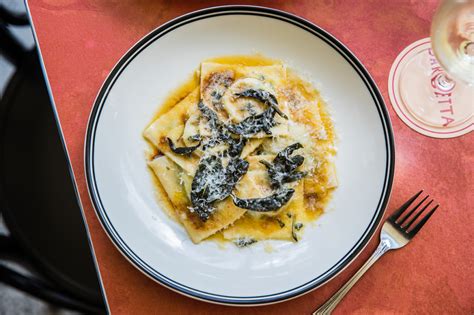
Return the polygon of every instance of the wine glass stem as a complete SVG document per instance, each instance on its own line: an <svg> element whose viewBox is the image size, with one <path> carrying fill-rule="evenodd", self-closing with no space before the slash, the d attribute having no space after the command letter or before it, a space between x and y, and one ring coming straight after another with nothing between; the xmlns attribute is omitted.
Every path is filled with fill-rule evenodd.
<svg viewBox="0 0 474 315"><path fill-rule="evenodd" d="M453 89L455 85L455 81L450 78L447 74L440 74L435 81L435 83L439 89L445 91L449 91Z"/></svg>

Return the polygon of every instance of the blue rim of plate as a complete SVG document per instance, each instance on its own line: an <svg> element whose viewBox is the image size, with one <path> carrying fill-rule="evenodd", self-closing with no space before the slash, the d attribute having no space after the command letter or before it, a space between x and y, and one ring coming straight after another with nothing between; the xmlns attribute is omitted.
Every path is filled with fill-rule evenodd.
<svg viewBox="0 0 474 315"><path fill-rule="evenodd" d="M100 222L114 244L133 265L148 276L166 287L190 297L214 303L233 305L259 305L279 302L293 298L308 292L322 285L334 277L354 260L366 245L374 234L383 216L384 211L389 199L393 181L395 157L394 144L394 139L389 116L383 99L376 85L366 69L353 53L329 33L307 20L286 12L265 7L232 5L214 7L192 12L176 18L155 29L138 41L117 63L105 81L95 100L88 124L85 147L85 163L87 183L90 196ZM185 285L167 277L141 259L126 243L115 229L102 203L99 191L96 184L94 165L94 145L96 128L99 121L103 106L110 90L121 73L127 66L141 51L164 35L184 25L200 20L225 15L249 15L275 19L294 25L312 34L322 40L336 51L353 67L367 87L374 101L383 127L385 139L385 147L387 155L384 184L374 215L364 232L354 246L334 265L318 277L296 287L282 292L267 295L251 296L229 296L206 292Z"/></svg>

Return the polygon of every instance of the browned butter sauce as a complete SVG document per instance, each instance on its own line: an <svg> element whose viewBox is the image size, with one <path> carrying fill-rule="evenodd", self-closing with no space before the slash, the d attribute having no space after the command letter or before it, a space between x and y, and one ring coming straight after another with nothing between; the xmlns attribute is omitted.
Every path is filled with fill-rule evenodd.
<svg viewBox="0 0 474 315"><path fill-rule="evenodd" d="M288 85L297 87L305 97L317 99L317 104L321 117L323 123L327 132L327 141L334 143L336 137L331 119L325 103L319 95L319 92L309 83L303 80L290 69L287 69L287 81ZM189 78L169 94L161 104L150 122L150 124L160 116L170 110L190 93L198 87L200 78L199 69L196 69L189 77ZM328 190L321 186L320 193L305 196L305 216L298 221L304 224L301 232L309 223L314 221L323 214L326 207L332 196L333 189ZM283 62L273 59L257 54L253 55L242 55L224 56L212 58L204 61L226 64L233 64L245 66L265 66L279 64ZM160 182L149 168L155 188L155 194L158 203L172 219L179 222L173 206ZM259 229L261 233L270 233L279 227L277 224L272 223L267 219L263 218L261 224L253 225L251 220L246 220L247 214L241 219L239 219L244 221L245 229ZM212 241L217 243L219 248L225 248L225 244L230 242L223 237L222 232L218 232L207 239L207 241ZM148 160L160 154L150 143L150 149L146 155ZM326 170L323 166L319 171L318 177L323 178L327 175Z"/></svg>

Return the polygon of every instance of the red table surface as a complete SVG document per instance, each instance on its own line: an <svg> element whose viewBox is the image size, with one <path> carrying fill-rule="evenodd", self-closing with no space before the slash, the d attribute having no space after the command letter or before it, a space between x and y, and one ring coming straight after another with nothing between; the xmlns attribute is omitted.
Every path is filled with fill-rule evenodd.
<svg viewBox="0 0 474 315"><path fill-rule="evenodd" d="M473 194L474 138L472 133L459 138L446 140L434 139L416 133L403 124L391 107L387 92L387 79L392 62L402 49L416 40L429 36L430 22L438 1L358 1L320 1L242 1L238 4L253 4L278 8L303 17L326 29L345 44L361 60L377 83L385 99L393 124L396 148L396 164L393 191L387 213L391 212L409 196L422 188L436 198L441 207L412 243L403 249L386 255L358 282L336 310L334 314L389 314L393 313L470 314L474 313L474 229ZM81 0L29 0L29 6L50 82L64 136L75 175L100 272L110 309L114 314L207 314L211 313L244 314L308 314L330 297L366 260L378 244L378 236L374 237L358 258L340 275L323 287L293 300L269 306L242 308L214 305L182 296L154 282L135 269L118 251L105 234L92 207L86 187L84 171L84 139L90 110L102 83L120 57L139 39L154 28L175 17L194 10L215 5L228 4L233 1Z"/></svg>

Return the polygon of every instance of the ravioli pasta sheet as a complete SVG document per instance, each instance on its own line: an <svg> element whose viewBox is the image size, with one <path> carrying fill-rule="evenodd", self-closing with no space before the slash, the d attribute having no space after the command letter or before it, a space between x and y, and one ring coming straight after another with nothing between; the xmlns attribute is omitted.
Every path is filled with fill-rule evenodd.
<svg viewBox="0 0 474 315"><path fill-rule="evenodd" d="M202 63L196 73L199 79L187 84L188 93L179 97L172 95L171 99L179 99L157 116L145 130L143 134L155 151L146 162L161 186L160 206L167 207L162 201L166 199L171 208L169 215L181 223L194 243L198 243L217 233L224 239L233 242L240 247L249 245L258 241L271 239L295 242L301 238L305 226L324 212L325 207L338 183L333 160L336 153L334 144L335 136L332 122L318 91L279 61L272 60L259 56L233 56L213 59Z"/></svg>

